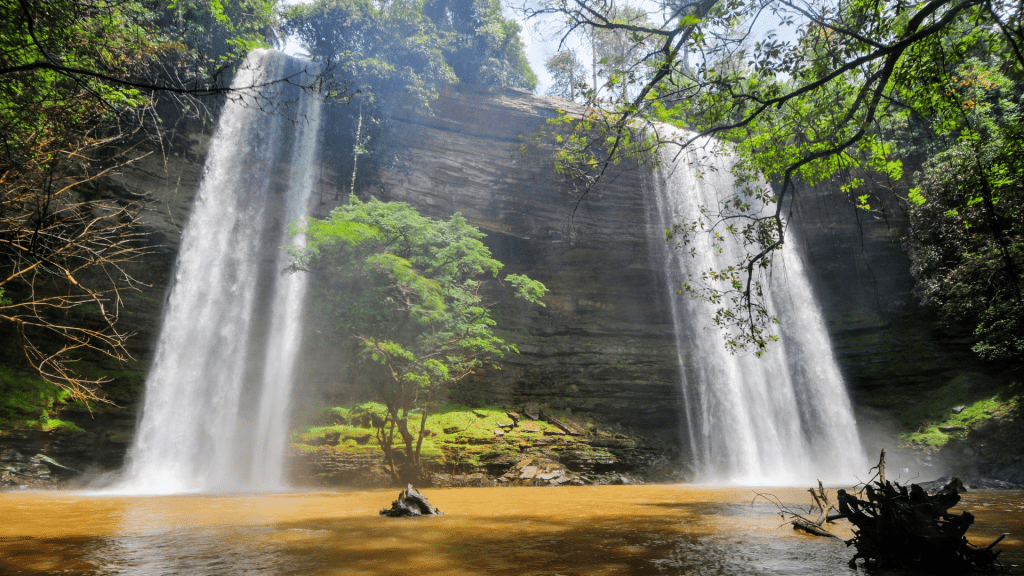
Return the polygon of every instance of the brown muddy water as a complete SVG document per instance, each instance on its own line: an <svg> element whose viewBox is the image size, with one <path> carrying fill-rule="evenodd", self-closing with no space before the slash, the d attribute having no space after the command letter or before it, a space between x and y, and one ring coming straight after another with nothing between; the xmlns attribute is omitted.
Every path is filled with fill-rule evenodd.
<svg viewBox="0 0 1024 576"><path fill-rule="evenodd" d="M507 574L516 576L691 575L801 575L908 574L904 572L851 570L846 565L853 552L838 541L802 535L783 525L773 505L757 499L752 488L653 485L584 487L427 489L424 493L447 515L435 518L395 519L378 517L378 510L389 506L398 490L208 496L152 497L87 496L70 492L0 492L0 574L139 575L244 575L469 576ZM1012 533L1004 542L1003 562L1010 574L1024 574L1024 491L977 491L966 494L960 509L970 509L978 519L968 535L973 543L986 544L1003 532ZM810 496L802 489L764 489L791 503L806 505Z"/></svg>

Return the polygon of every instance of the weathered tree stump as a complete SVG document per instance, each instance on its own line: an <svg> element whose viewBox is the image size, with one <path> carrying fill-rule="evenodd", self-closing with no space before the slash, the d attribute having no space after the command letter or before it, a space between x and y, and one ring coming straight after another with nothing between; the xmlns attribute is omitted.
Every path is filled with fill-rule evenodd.
<svg viewBox="0 0 1024 576"><path fill-rule="evenodd" d="M992 550L1006 535L1000 537L983 549L970 544L965 536L975 517L970 513L952 514L948 511L959 502L963 484L955 478L945 480L934 494L928 494L922 486L913 483L908 487L885 480L884 449L877 466L871 469L877 472L855 495L838 489L838 506L833 505L821 483L817 489L810 489L815 508L820 511L817 521L784 504L771 494L757 494L778 507L782 517L787 518L794 529L821 536L836 538L824 525L844 518L853 524L854 537L845 541L846 546L855 546L856 554L849 562L850 568L857 568L857 559L862 559L872 568L908 568L943 575L961 575L975 570L990 571L1000 567L997 558L1000 552Z"/></svg>
<svg viewBox="0 0 1024 576"><path fill-rule="evenodd" d="M380 511L380 516L399 517L426 516L444 515L439 509L430 504L426 497L418 491L410 484L404 491L400 492L397 500L393 501L392 505L390 509L384 509Z"/></svg>
<svg viewBox="0 0 1024 576"><path fill-rule="evenodd" d="M958 515L950 513L948 509L960 502L960 496L955 489L928 495L920 486L913 484L908 488L895 482L881 480L866 486L863 492L864 500L843 490L838 490L839 516L848 520L855 526L854 537L846 544L855 546L857 552L848 564L855 568L858 557L873 567L901 567L918 569L938 574L964 574L974 569L991 570L997 566L998 551L992 549L1003 537L984 548L978 548L969 543L965 534L974 521L974 515L965 511Z"/></svg>

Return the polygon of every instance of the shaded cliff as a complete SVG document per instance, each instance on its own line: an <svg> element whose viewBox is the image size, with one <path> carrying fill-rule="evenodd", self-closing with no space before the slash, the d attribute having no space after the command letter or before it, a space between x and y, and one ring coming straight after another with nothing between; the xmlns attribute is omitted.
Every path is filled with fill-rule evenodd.
<svg viewBox="0 0 1024 576"><path fill-rule="evenodd" d="M620 166L579 204L571 184L553 171L552 148L532 147L522 154L523 137L542 128L567 102L512 90L501 91L459 86L432 104L432 115L419 114L411 108L399 108L388 121L389 155L373 164L361 165L357 194L407 202L427 216L446 218L457 211L488 235L484 241L509 273L522 273L544 283L549 290L543 309L497 300L494 311L500 333L519 346L520 354L504 358L501 370L482 373L458 392L461 400L498 402L511 405L528 401L548 402L553 408L587 412L673 442L678 442L680 393L672 320L664 312L666 305L659 263L650 261L651 243L659 238L647 228L641 166ZM329 144L321 183L322 215L347 196L351 176L350 141L344 131L350 122L342 118L325 137ZM328 391L340 371L332 368L330 351L311 352L320 368L311 375L314 387Z"/></svg>
<svg viewBox="0 0 1024 576"><path fill-rule="evenodd" d="M357 194L407 202L428 216L445 218L458 211L487 234L485 242L509 273L523 273L548 285L544 309L497 300L494 313L502 335L518 345L521 353L504 358L501 370L486 370L456 393L460 402L517 405L528 401L546 403L559 411L586 412L683 449L678 358L669 303L658 255L662 232L648 227L643 167L623 162L579 203L572 185L553 171L552 149L543 144L521 151L523 137L543 127L567 102L516 91L459 86L448 90L426 115L400 107L385 125L388 153L382 158L361 158L355 188ZM894 202L884 217L856 211L847 197L826 186L799 190L791 210L798 235L807 248L809 269L864 432L881 431L866 444L892 441L889 413L913 406L922 392L978 367L962 335L941 332L914 299L908 261L898 242L908 222ZM100 441L127 449L142 377L151 359L166 291L172 279L177 242L199 182L208 135L197 132L183 139L166 155L155 155L107 184L115 194L145 194L151 201L145 217L155 252L137 265L140 279L149 286L127 296L124 323L136 332L134 373L117 377L124 390L116 428L88 431ZM325 131L316 192L321 200L316 215L323 216L347 197L352 180L353 108L334 106L325 111ZM302 394L313 402L344 393L348 365L323 319L314 310L304 342ZM110 450L105 448L103 466L113 466ZM74 418L87 430L88 415Z"/></svg>

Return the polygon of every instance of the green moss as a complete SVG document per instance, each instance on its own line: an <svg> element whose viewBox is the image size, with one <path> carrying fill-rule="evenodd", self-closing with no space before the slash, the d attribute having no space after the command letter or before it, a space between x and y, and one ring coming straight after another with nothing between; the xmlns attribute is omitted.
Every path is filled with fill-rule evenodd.
<svg viewBox="0 0 1024 576"><path fill-rule="evenodd" d="M971 374L962 374L945 386L928 394L921 402L898 417L901 427L906 431L901 436L902 442L920 444L936 448L941 447L953 438L964 435L991 418L1003 416L1018 409L1024 396L1024 387L1016 382L995 389L979 384ZM963 430L943 432L938 428L959 427ZM959 414L953 414L953 407L965 406Z"/></svg>
<svg viewBox="0 0 1024 576"><path fill-rule="evenodd" d="M55 408L67 395L66 391L45 381L38 376L25 374L5 366L0 366L0 428L8 429L22 427L40 427L40 422L52 414Z"/></svg>
<svg viewBox="0 0 1024 576"><path fill-rule="evenodd" d="M325 426L317 426L311 427L303 431L293 432L293 441L308 442L314 439L323 437L329 433L340 433L342 439L348 436L356 437L372 434L372 430L364 428L348 425L329 425Z"/></svg>
<svg viewBox="0 0 1024 576"><path fill-rule="evenodd" d="M44 430L52 430L61 429L72 432L81 433L85 433L85 430L74 424L74 423L57 419L46 419L41 422L41 428Z"/></svg>
<svg viewBox="0 0 1024 576"><path fill-rule="evenodd" d="M501 452L510 455L517 453L519 437L533 437L538 434L524 434L517 428L505 432L502 442L489 442L497 437L493 434L498 427L498 422L506 423L511 421L504 408L496 406L473 408L458 404L449 403L431 408L426 427L432 434L424 438L420 454L424 459L452 463L468 463L479 465L481 456ZM328 433L336 432L342 435L334 449L342 453L378 452L380 448L373 428L354 425L360 415L368 411L382 416L387 409L380 403L365 403L353 406L325 408L321 413L326 416L345 420L349 424L335 424L312 426L292 432L293 446L302 451L314 451L318 448L309 444ZM415 410L409 414L409 429L414 436L419 434L421 411ZM346 440L346 436L356 437L370 435L369 442L361 445L353 440ZM541 431L555 429L550 425L543 422L534 422Z"/></svg>

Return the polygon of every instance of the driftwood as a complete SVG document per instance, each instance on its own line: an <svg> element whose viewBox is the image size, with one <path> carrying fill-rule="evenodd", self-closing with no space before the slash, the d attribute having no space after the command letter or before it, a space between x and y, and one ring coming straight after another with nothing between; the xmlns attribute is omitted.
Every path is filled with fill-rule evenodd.
<svg viewBox="0 0 1024 576"><path fill-rule="evenodd" d="M430 504L425 496L417 490L410 484L407 488L400 493L397 500L393 501L392 505L390 509L384 509L379 512L381 516L397 517L420 516L427 516L444 515L439 509Z"/></svg>
<svg viewBox="0 0 1024 576"><path fill-rule="evenodd" d="M784 504L773 495L757 493L757 497L767 500L779 508L780 514L794 529L814 535L839 539L838 537L827 530L824 524L833 522L838 516L828 514L836 507L829 500L827 493L820 482L817 490L812 488L808 490L812 496L813 504L809 512L813 512L816 507L819 511L818 519L812 520L802 512Z"/></svg>
<svg viewBox="0 0 1024 576"><path fill-rule="evenodd" d="M837 514L828 514L833 507L820 483L817 491L810 489L816 507L821 511L818 519L813 521L785 506L769 495L760 495L777 504L783 517L790 518L794 528L813 534L836 538L823 525L843 518L853 524L854 537L844 542L856 548L856 553L849 563L851 568L857 568L857 559L863 559L868 566L909 568L944 575L965 574L975 569L989 571L1000 567L997 558L1000 552L993 550L1006 534L982 549L972 545L964 535L975 519L971 513L952 514L948 510L960 502L959 481L952 481L932 496L920 486L912 483L909 487L885 480L884 449L878 465L871 469L877 472L861 490L851 493L841 489L837 491Z"/></svg>

